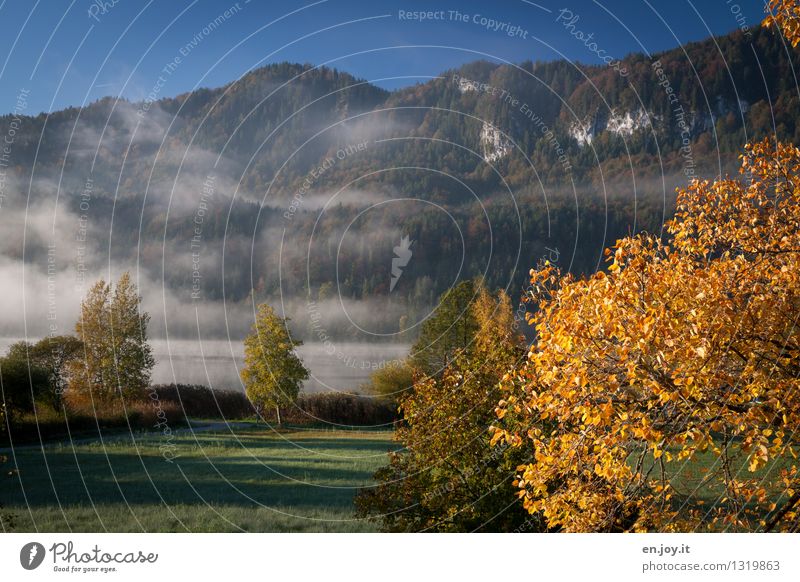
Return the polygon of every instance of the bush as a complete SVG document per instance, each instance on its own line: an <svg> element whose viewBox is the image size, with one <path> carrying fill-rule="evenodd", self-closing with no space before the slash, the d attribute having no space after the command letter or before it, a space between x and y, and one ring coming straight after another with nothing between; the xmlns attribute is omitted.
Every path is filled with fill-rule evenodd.
<svg viewBox="0 0 800 582"><path fill-rule="evenodd" d="M32 403L26 410L15 415L11 424L11 437L14 443L39 442L40 438L51 440L79 436L83 438L95 436L108 429L154 431L164 421L173 429L186 423L187 418L223 419L231 420L255 417L255 409L244 393L226 390L213 390L203 385L163 384L151 386L145 393L134 399L93 400L88 393L67 390L60 406L55 406L45 397L36 399L34 415ZM329 393L301 395L295 405L282 409L283 421L298 425L313 425L318 424L379 427L388 426L397 420L395 406L377 398L348 394ZM265 420L275 423L277 419L274 410L269 410ZM8 435L0 435L0 442L8 444Z"/></svg>
<svg viewBox="0 0 800 582"><path fill-rule="evenodd" d="M320 423L351 426L371 426L376 427L390 425L396 421L398 417L396 409L394 405L379 399L357 395L340 393L324 393L320 394L304 394L299 397L295 405L282 411L284 421L294 424L311 424ZM274 420L268 416L267 420Z"/></svg>
<svg viewBox="0 0 800 582"><path fill-rule="evenodd" d="M0 358L0 384L2 388L2 399L9 417L12 422L15 416L32 411L34 399L46 394L49 389L49 376L46 370L30 363L23 358L15 357Z"/></svg>
<svg viewBox="0 0 800 582"><path fill-rule="evenodd" d="M366 389L385 400L392 403L397 403L413 387L414 375L413 369L407 361L394 363L376 371L371 375L370 382L366 385Z"/></svg>
<svg viewBox="0 0 800 582"><path fill-rule="evenodd" d="M148 390L151 400L158 400L163 405L168 403L180 409L187 417L237 419L253 417L256 412L244 393L228 390L214 390L208 387L200 385L176 384L161 384L151 386Z"/></svg>
<svg viewBox="0 0 800 582"><path fill-rule="evenodd" d="M0 434L0 441L5 445L10 443L9 436L15 445L25 443L70 438L91 438L106 430L121 431L152 431L159 430L159 424L165 422L172 429L184 425L187 420L180 407L170 402L155 402L142 399L122 402L119 398L112 401L92 401L88 396L68 391L61 406L56 407L46 398L35 400L35 411L21 412L12 418L10 434Z"/></svg>
<svg viewBox="0 0 800 582"><path fill-rule="evenodd" d="M153 430L160 421L172 424L184 424L186 416L179 406L167 401L156 401L144 398L124 401L118 397L111 401L97 400L93 402L82 394L67 392L64 400L65 404L64 408L71 427L83 426L87 425L94 426L98 425L102 428L125 427L142 430Z"/></svg>
<svg viewBox="0 0 800 582"><path fill-rule="evenodd" d="M301 394L295 404L281 408L282 422L305 425L321 423L352 426L383 426L392 424L397 418L395 406L380 399L350 394L328 393L324 394ZM203 385L164 384L152 386L149 391L157 396L162 405L169 403L178 407L187 417L236 419L253 418L256 414L255 409L244 393L225 390L213 390ZM275 409L267 409L262 417L269 422L277 423L277 416Z"/></svg>
<svg viewBox="0 0 800 582"><path fill-rule="evenodd" d="M24 361L47 372L49 383L49 391L47 395L47 399L52 407L60 409L61 397L68 385L67 368L80 358L83 351L83 344L77 337L69 335L47 336L35 343L20 341L13 344L9 347L6 358Z"/></svg>

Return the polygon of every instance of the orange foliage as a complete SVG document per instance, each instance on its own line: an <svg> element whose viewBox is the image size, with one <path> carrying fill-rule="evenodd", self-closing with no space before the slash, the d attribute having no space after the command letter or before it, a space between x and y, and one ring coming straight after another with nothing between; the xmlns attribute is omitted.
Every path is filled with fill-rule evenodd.
<svg viewBox="0 0 800 582"><path fill-rule="evenodd" d="M763 22L767 26L773 26L781 30L785 37L793 47L797 46L800 41L800 3L796 0L770 0L768 4L765 8L769 13Z"/></svg>
<svg viewBox="0 0 800 582"><path fill-rule="evenodd" d="M647 234L620 240L609 254L609 270L581 280L561 275L550 265L531 273L531 299L539 308L531 318L537 334L526 364L505 379L506 396L497 409L502 422L494 441L534 448L535 462L518 467L517 485L528 512L543 515L549 527L570 531L796 530L800 525L800 481L795 456L800 413L800 150L793 146L763 142L745 148L741 180L694 181L679 193L677 216L668 226L669 242ZM694 481L678 477L695 468L703 473Z"/></svg>

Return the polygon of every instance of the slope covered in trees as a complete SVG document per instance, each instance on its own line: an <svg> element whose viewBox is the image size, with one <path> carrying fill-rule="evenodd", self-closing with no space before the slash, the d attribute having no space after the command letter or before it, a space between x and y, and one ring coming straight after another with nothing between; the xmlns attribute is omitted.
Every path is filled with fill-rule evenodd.
<svg viewBox="0 0 800 582"><path fill-rule="evenodd" d="M798 109L792 65L798 53L769 32L757 27L750 36L738 32L653 55L631 55L625 59L626 77L612 69L557 61L503 65L479 61L442 74L439 78L391 93L328 67L279 63L254 70L226 86L151 102L128 102L107 98L89 105L20 120L5 208L22 212L26 204L53 204L57 196L70 238L83 237L97 253L84 253L89 271L110 258L123 262L138 259L146 274L189 299L193 284L192 247L197 236L203 249L203 297L216 300L223 296L223 260L226 298L244 300L254 288L260 299L274 299L280 287L287 294L316 300L321 286L332 285L347 300L389 296L389 278L385 272L400 234L416 241L414 258L392 296L414 323L455 280L483 275L490 287L507 287L514 297L525 284L527 266L544 256L557 256L560 267L575 273L593 272L601 262L602 249L624 235L645 230L658 233L673 211L674 188L693 175L715 176L733 168L740 143L768 134L796 141ZM39 263L46 252L46 241L31 237L23 260ZM23 259L21 249L9 244L2 251L11 259ZM0 118L0 130L15 121L11 115ZM423 201L400 205L387 202L399 199ZM281 253L281 241L294 251ZM75 262L74 251L61 262Z"/></svg>

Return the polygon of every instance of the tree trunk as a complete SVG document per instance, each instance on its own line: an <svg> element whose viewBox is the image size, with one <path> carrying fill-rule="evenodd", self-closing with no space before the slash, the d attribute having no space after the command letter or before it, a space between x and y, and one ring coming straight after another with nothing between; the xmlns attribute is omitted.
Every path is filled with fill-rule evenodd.
<svg viewBox="0 0 800 582"><path fill-rule="evenodd" d="M282 422L281 424L280 407L277 405L276 405L277 423L278 426L281 426Z"/></svg>

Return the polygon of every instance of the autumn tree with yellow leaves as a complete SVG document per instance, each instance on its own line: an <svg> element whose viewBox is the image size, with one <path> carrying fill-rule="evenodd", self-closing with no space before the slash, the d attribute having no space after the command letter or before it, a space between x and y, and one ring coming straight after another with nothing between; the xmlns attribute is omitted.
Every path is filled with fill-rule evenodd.
<svg viewBox="0 0 800 582"><path fill-rule="evenodd" d="M241 371L241 377L247 397L254 405L260 417L267 408L273 408L276 413L277 424L282 425L281 409L296 402L303 381L308 380L309 374L296 352L296 348L302 345L301 341L294 339L288 326L288 319L280 317L268 303L258 304L255 320L250 333L244 340L244 366Z"/></svg>
<svg viewBox="0 0 800 582"><path fill-rule="evenodd" d="M768 14L764 21L764 25L774 27L780 30L789 43L794 47L800 44L800 2L797 0L770 0L765 8Z"/></svg>
<svg viewBox="0 0 800 582"><path fill-rule="evenodd" d="M140 398L149 385L152 370L155 364L147 332L150 317L148 313L141 310L141 297L129 272L124 272L114 286L101 279L91 286L81 304L80 315L75 328L80 345L77 356L69 358L64 367L68 380L67 399L75 402L84 397L110 402L122 396L131 399Z"/></svg>
<svg viewBox="0 0 800 582"><path fill-rule="evenodd" d="M493 441L533 449L535 461L519 467L516 485L529 513L543 516L549 527L572 532L603 531L800 530L800 477L796 460L800 413L800 148L765 141L745 147L740 179L695 181L679 193L676 217L668 225L668 240L644 234L619 241L609 254L610 268L584 280L562 275L551 265L531 273L532 290L529 299L538 307L530 319L537 335L525 365L505 377L506 395L496 411L501 420ZM694 480L680 477L696 472Z"/></svg>

